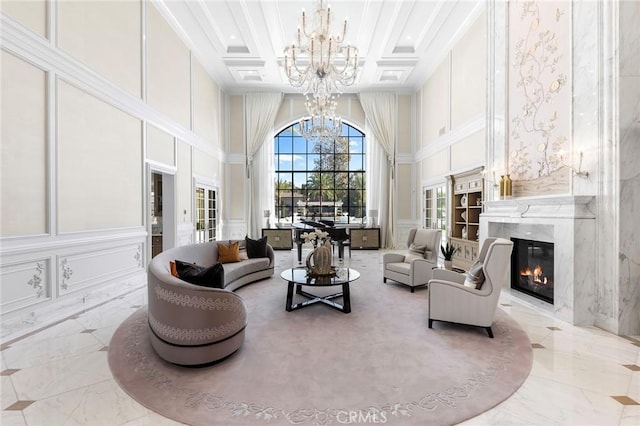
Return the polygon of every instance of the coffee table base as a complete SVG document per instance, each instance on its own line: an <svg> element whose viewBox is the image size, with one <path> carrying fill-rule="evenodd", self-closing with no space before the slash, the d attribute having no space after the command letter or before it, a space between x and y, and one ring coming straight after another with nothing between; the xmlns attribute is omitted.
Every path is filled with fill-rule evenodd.
<svg viewBox="0 0 640 426"><path fill-rule="evenodd" d="M344 313L351 313L349 283L342 284L342 292L332 294L325 296L317 296L302 290L302 284L297 284L293 282L289 282L287 295L286 310L288 312L306 307L318 303L322 303ZM295 293L310 299L293 305L293 300L294 286L295 288ZM330 300L341 296L343 297L343 303L342 305L332 300Z"/></svg>

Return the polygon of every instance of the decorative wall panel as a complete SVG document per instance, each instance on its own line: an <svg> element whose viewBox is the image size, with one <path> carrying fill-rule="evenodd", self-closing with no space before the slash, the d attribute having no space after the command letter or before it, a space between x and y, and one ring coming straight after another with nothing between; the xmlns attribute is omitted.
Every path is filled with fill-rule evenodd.
<svg viewBox="0 0 640 426"><path fill-rule="evenodd" d="M68 232L137 226L141 225L142 217L142 130L140 120L63 81L58 81L58 134L57 157L58 183L58 223L60 232Z"/></svg>
<svg viewBox="0 0 640 426"><path fill-rule="evenodd" d="M27 261L7 264L2 265L0 276L0 287L2 295L2 302L0 306L3 314L15 311L15 310L50 300L51 296L51 283L49 279L50 265L50 260L47 258L40 258Z"/></svg>
<svg viewBox="0 0 640 426"><path fill-rule="evenodd" d="M516 1L509 3L509 37L508 144L508 171L497 170L498 174L509 173L514 181L527 181L529 186L540 194L569 193L569 174L561 172L561 155L569 157L571 150L571 60L571 3L561 1ZM522 196L517 191L514 185L514 196Z"/></svg>
<svg viewBox="0 0 640 426"><path fill-rule="evenodd" d="M152 2L147 2L147 101L149 105L165 114L185 128L191 129L191 109L190 84L191 80L190 53L180 38L171 28L161 15Z"/></svg>
<svg viewBox="0 0 640 426"><path fill-rule="evenodd" d="M0 192L2 196L0 215L0 237L6 237L47 233L47 177L46 158L47 154L46 121L46 72L3 50L1 56L2 67L1 78L2 84L1 111L0 180Z"/></svg>
<svg viewBox="0 0 640 426"><path fill-rule="evenodd" d="M486 101L486 17L484 12L475 22L469 30L451 51L451 128L456 129L479 115L484 114Z"/></svg>
<svg viewBox="0 0 640 426"><path fill-rule="evenodd" d="M103 250L94 250L86 252L65 254L57 256L58 269L59 273L58 279L59 287L58 291L61 296L93 286L97 284L131 274L143 268L142 244L130 244L110 248Z"/></svg>
<svg viewBox="0 0 640 426"><path fill-rule="evenodd" d="M193 61L193 112L194 132L205 139L210 143L211 147L219 148L219 107L218 103L219 91L218 87L215 83L209 76L204 68L195 58Z"/></svg>
<svg viewBox="0 0 640 426"><path fill-rule="evenodd" d="M170 166L176 166L175 151L175 140L174 136L161 130L154 126L147 124L147 146L146 153L147 159L151 160Z"/></svg>
<svg viewBox="0 0 640 426"><path fill-rule="evenodd" d="M177 218L189 218L191 217L193 193L194 189L192 186L193 181L192 176L192 168L191 147L183 141L178 141L178 172L176 178L177 208Z"/></svg>
<svg viewBox="0 0 640 426"><path fill-rule="evenodd" d="M422 95L422 147L431 143L449 130L449 113L450 104L449 89L449 63L448 58L441 63L423 87Z"/></svg>
<svg viewBox="0 0 640 426"><path fill-rule="evenodd" d="M139 1L62 1L57 3L58 27L58 47L65 51L137 98L141 98L141 7Z"/></svg>
<svg viewBox="0 0 640 426"><path fill-rule="evenodd" d="M0 1L0 8L1 11L30 29L32 31L42 37L47 37L46 31L47 27L47 1L43 0L39 0L17 1Z"/></svg>

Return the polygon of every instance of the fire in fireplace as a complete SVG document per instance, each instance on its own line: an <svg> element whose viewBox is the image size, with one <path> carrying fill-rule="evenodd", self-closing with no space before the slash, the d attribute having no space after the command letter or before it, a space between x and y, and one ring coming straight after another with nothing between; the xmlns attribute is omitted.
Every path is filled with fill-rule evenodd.
<svg viewBox="0 0 640 426"><path fill-rule="evenodd" d="M512 256L512 264L511 287L552 304L554 299L554 283L553 279L554 269L554 244L550 243L514 238L512 238L514 245Z"/></svg>

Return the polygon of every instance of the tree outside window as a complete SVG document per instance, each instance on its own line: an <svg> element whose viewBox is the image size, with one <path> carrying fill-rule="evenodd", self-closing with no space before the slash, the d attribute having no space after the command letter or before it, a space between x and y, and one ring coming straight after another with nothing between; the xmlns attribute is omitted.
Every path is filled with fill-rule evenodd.
<svg viewBox="0 0 640 426"><path fill-rule="evenodd" d="M313 140L307 141L297 132L297 124L287 127L275 136L274 143L276 179L275 184L275 193L276 219L278 223L290 223L302 220L329 220L343 224L365 223L366 201L365 169L365 135L355 128L345 123L340 137L326 141Z"/></svg>

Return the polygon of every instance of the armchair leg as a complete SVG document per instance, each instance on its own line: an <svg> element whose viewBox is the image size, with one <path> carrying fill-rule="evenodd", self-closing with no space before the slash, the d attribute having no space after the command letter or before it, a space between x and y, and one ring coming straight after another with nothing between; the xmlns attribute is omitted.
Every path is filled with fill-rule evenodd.
<svg viewBox="0 0 640 426"><path fill-rule="evenodd" d="M411 293L414 293L415 287L413 286L411 286Z"/></svg>
<svg viewBox="0 0 640 426"><path fill-rule="evenodd" d="M383 283L386 283L387 282L387 278L385 277L383 277Z"/></svg>
<svg viewBox="0 0 640 426"><path fill-rule="evenodd" d="M485 327L486 332L487 331L489 338L494 338L494 337L491 327L489 326L490 327Z"/></svg>
<svg viewBox="0 0 640 426"><path fill-rule="evenodd" d="M429 318L428 321L428 328L432 329L430 328L432 328L433 320L434 319Z"/></svg>

